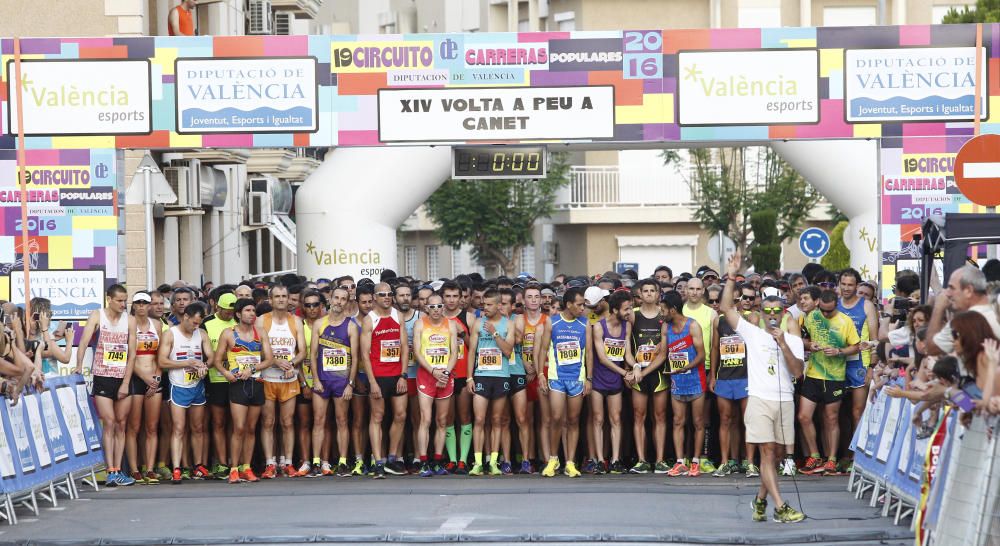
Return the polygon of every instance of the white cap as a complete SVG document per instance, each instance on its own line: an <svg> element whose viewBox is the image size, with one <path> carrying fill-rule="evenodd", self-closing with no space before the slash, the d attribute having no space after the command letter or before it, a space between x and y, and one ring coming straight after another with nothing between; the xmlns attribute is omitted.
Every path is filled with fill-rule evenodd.
<svg viewBox="0 0 1000 546"><path fill-rule="evenodd" d="M444 281L438 280L437 280L430 283L430 287L436 292L440 290L444 283Z"/></svg>
<svg viewBox="0 0 1000 546"><path fill-rule="evenodd" d="M600 288L596 286L590 286L585 290L584 297L587 305L592 307L597 305L602 299L609 295L609 291Z"/></svg>
<svg viewBox="0 0 1000 546"><path fill-rule="evenodd" d="M132 299L132 303L143 302L147 303L151 303L151 299L150 295L144 292L138 292L134 294Z"/></svg>
<svg viewBox="0 0 1000 546"><path fill-rule="evenodd" d="M762 289L762 294L764 298L773 297L780 297L780 289L776 287L766 287Z"/></svg>

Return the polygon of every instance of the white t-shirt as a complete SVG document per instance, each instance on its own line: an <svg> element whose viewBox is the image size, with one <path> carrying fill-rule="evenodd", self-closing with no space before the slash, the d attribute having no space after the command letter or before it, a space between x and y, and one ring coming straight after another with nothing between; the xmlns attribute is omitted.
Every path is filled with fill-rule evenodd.
<svg viewBox="0 0 1000 546"><path fill-rule="evenodd" d="M764 330L740 318L736 331L746 343L746 349L749 395L769 401L789 402L794 401L794 392L793 379L787 368L783 355L774 338ZM792 354L797 358L802 359L804 355L804 348L801 338L784 332L784 338Z"/></svg>

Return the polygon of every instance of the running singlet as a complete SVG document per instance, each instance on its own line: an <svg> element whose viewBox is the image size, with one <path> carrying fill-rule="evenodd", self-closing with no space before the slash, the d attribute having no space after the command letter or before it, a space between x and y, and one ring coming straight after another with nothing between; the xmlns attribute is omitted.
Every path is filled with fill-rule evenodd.
<svg viewBox="0 0 1000 546"><path fill-rule="evenodd" d="M263 316L263 324L269 339L275 364L262 371L262 378L266 381L276 383L288 383L298 381L297 375L293 375L289 378L285 378L285 372L277 364L277 360L288 361L294 360L297 350L297 334L294 324L294 316L288 315L284 324L279 324L273 320L273 315L269 313Z"/></svg>
<svg viewBox="0 0 1000 546"><path fill-rule="evenodd" d="M685 322L682 330L678 333L674 333L672 324L667 327L667 346L668 356L667 363L670 370L675 372L689 365L695 358L697 354L690 331L691 325L695 320L689 317ZM671 390L672 394L690 394L703 391L705 370L703 366L698 369L692 369L679 373L674 373L670 376L672 385Z"/></svg>
<svg viewBox="0 0 1000 546"><path fill-rule="evenodd" d="M656 349L661 340L662 316L658 313L654 318L649 318L642 314L641 309L635 309L631 341L633 354L636 362L639 366L645 368L656 358Z"/></svg>
<svg viewBox="0 0 1000 546"><path fill-rule="evenodd" d="M808 331L809 339L823 347L845 348L857 344L860 340L853 322L844 314L839 312L830 319L825 318L819 309L815 309L805 317L803 324L804 330ZM821 350L810 354L806 376L827 381L844 381L846 377L846 356L827 355Z"/></svg>
<svg viewBox="0 0 1000 546"><path fill-rule="evenodd" d="M862 334L867 334L867 329L865 307L863 298L859 298L853 307L846 307L843 303L843 299L838 297L837 305L837 309L846 316L851 319L861 340L866 341L868 336ZM854 361L859 360L865 351L862 351L857 354L853 355L847 357L847 361Z"/></svg>
<svg viewBox="0 0 1000 546"><path fill-rule="evenodd" d="M526 375L526 371L524 366L523 353L523 338L521 343L515 343L510 360L510 375ZM515 322L512 318L508 318L510 326L514 328Z"/></svg>
<svg viewBox="0 0 1000 546"><path fill-rule="evenodd" d="M624 323L619 323L619 331L617 335L611 335L606 317L599 322L602 328L604 344L604 354L608 360L620 367L625 367L626 339L625 340L626 327ZM595 358L593 380L594 389L613 390L620 388L622 384L622 376L602 364L599 358Z"/></svg>
<svg viewBox="0 0 1000 546"><path fill-rule="evenodd" d="M170 327L174 339L170 356L170 360L196 362L203 361L202 346L202 334L200 329L195 329L191 336L187 337L178 326ZM196 386L201 380L193 368L173 368L168 371L171 386L187 388Z"/></svg>
<svg viewBox="0 0 1000 546"><path fill-rule="evenodd" d="M405 321L405 326L407 333L407 342L409 351L407 371L406 376L409 378L416 378L417 369L418 367L413 346L413 333L414 327L419 319L421 318L421 312L414 310L413 316L408 320Z"/></svg>
<svg viewBox="0 0 1000 546"><path fill-rule="evenodd" d="M715 377L720 380L748 379L747 368L747 350L745 341L730 325L727 319L721 317L718 324L719 348L719 368Z"/></svg>
<svg viewBox="0 0 1000 546"><path fill-rule="evenodd" d="M217 350L219 341L223 332L228 328L236 326L236 321L232 319L227 321L221 320L218 316L214 316L202 322L201 328L205 330L208 336L213 351ZM214 366L209 369L209 381L212 383L225 383L227 379Z"/></svg>
<svg viewBox="0 0 1000 546"><path fill-rule="evenodd" d="M549 317L542 312L538 321L534 323L530 323L525 314L525 327L524 336L522 340L521 354L523 364L534 364L534 351L536 336L536 332L538 325L549 321ZM536 369L536 373L540 374L542 372Z"/></svg>
<svg viewBox="0 0 1000 546"><path fill-rule="evenodd" d="M321 329L317 332L318 338L318 349L315 358L315 377L323 381L330 381L336 376L347 377L352 361L349 331L351 320L345 319L338 325L330 325L328 314L321 320Z"/></svg>
<svg viewBox="0 0 1000 546"><path fill-rule="evenodd" d="M227 355L228 359L228 368L230 372L234 374L248 369L253 370L255 366L261 362L261 356L262 346L259 335L255 328L253 330L253 340L244 340L239 335L238 329L235 326L232 330L234 339L234 345L229 350ZM262 373L258 371L252 373L251 378L259 378Z"/></svg>
<svg viewBox="0 0 1000 546"><path fill-rule="evenodd" d="M144 331L140 330L137 324L136 338L137 340L136 349L136 356L153 356L157 354L159 343L159 330L155 322L150 319L147 324L148 330Z"/></svg>
<svg viewBox="0 0 1000 546"><path fill-rule="evenodd" d="M450 336L449 323L446 319L441 325L434 326L428 317L422 317L423 329L421 335L421 350L426 361L432 368L439 369L447 369L450 353Z"/></svg>
<svg viewBox="0 0 1000 546"><path fill-rule="evenodd" d="M683 308L684 315L693 319L698 322L703 334L703 345L705 352L705 367L709 368L711 360L711 339L713 315L713 309L704 304L700 305L696 310L691 308L687 303Z"/></svg>
<svg viewBox="0 0 1000 546"><path fill-rule="evenodd" d="M106 377L120 379L124 378L126 367L128 348L129 331L128 324L129 320L127 316L123 314L116 323L112 323L106 314L106 310L102 309L99 313L99 330L97 335L92 370L93 376Z"/></svg>
<svg viewBox="0 0 1000 546"><path fill-rule="evenodd" d="M510 365L509 358L502 353L493 336L485 330L486 319L484 318L478 334L478 342L474 358L474 375L478 377L510 377ZM495 325L496 331L500 337L506 337L511 322L505 317L501 317L500 322Z"/></svg>
<svg viewBox="0 0 1000 546"><path fill-rule="evenodd" d="M373 311L368 315L372 323L371 345L369 355L372 368L375 377L396 377L401 375L401 340L399 315L395 308L391 308L389 316L381 317Z"/></svg>
<svg viewBox="0 0 1000 546"><path fill-rule="evenodd" d="M450 319L456 321L458 334L459 338L456 343L457 349L456 365L453 371L455 379L467 378L467 371L468 357L466 349L466 344L470 336L470 329L466 321L466 316L465 312L460 312L457 316Z"/></svg>
<svg viewBox="0 0 1000 546"><path fill-rule="evenodd" d="M586 355L586 333L588 326L586 319L582 317L568 322L560 313L551 323L551 340L549 351L548 379L566 381L584 381L586 377L585 361Z"/></svg>
<svg viewBox="0 0 1000 546"><path fill-rule="evenodd" d="M312 366L313 358L310 352L311 348L312 330L311 325L305 323L309 321L303 320L304 330L304 338L306 345L305 345L307 353L306 357L302 362L302 372L306 385L311 388L313 384L313 375Z"/></svg>

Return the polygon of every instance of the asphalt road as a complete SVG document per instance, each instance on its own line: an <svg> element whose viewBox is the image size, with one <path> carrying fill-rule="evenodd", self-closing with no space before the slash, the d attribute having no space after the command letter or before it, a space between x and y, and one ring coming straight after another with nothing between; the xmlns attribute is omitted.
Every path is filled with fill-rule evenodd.
<svg viewBox="0 0 1000 546"><path fill-rule="evenodd" d="M61 500L58 508L42 508L37 519L21 508L18 526L0 525L0 543L84 543L125 544L200 543L403 542L575 543L598 542L621 544L659 542L687 543L798 544L812 543L869 544L912 544L912 535L907 526L897 526L846 491L846 477L798 477L799 498L790 479L783 478L782 491L793 506L802 506L809 519L797 524L755 523L750 520L750 504L759 481L745 478L668 478L660 475L622 476L543 479L537 476L484 478L452 477L396 477L380 481L358 478L283 479L253 484L229 485L223 482L190 482L89 491L81 487L81 500Z"/></svg>

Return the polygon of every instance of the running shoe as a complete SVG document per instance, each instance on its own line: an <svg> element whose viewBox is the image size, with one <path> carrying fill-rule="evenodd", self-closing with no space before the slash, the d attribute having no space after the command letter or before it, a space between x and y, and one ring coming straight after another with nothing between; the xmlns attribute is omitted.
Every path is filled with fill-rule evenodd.
<svg viewBox="0 0 1000 546"><path fill-rule="evenodd" d="M652 467L648 462L639 460L628 472L631 474L644 474L652 472Z"/></svg>
<svg viewBox="0 0 1000 546"><path fill-rule="evenodd" d="M211 478L211 474L207 468L203 465L196 465L195 469L194 467L193 479L198 480L203 480Z"/></svg>
<svg viewBox="0 0 1000 546"><path fill-rule="evenodd" d="M816 474L830 475L838 475L837 465L836 461L831 460L827 460L822 468L822 472L818 471L817 470Z"/></svg>
<svg viewBox="0 0 1000 546"><path fill-rule="evenodd" d="M298 472L292 464L286 464L284 468L284 476L289 478L298 477Z"/></svg>
<svg viewBox="0 0 1000 546"><path fill-rule="evenodd" d="M216 465L212 467L211 473L216 479L221 480L225 480L229 472L229 468L224 465L220 463L216 463Z"/></svg>
<svg viewBox="0 0 1000 546"><path fill-rule="evenodd" d="M702 473L711 474L715 472L718 468L710 458L703 457L700 462L700 470Z"/></svg>
<svg viewBox="0 0 1000 546"><path fill-rule="evenodd" d="M124 486L131 486L135 484L135 480L124 472L118 471L116 479L119 485Z"/></svg>
<svg viewBox="0 0 1000 546"><path fill-rule="evenodd" d="M506 461L502 461L499 466L501 471L503 475L510 475L513 473L511 463Z"/></svg>
<svg viewBox="0 0 1000 546"><path fill-rule="evenodd" d="M131 474L132 479L136 481L136 482L143 483L145 482L144 477L142 472L138 471L132 471Z"/></svg>
<svg viewBox="0 0 1000 546"><path fill-rule="evenodd" d="M351 476L351 469L347 465L343 463L339 463L335 470L335 474L339 477L347 477Z"/></svg>
<svg viewBox="0 0 1000 546"><path fill-rule="evenodd" d="M303 462L300 468L296 471L295 475L298 477L311 477L312 471L311 464L307 462Z"/></svg>
<svg viewBox="0 0 1000 546"><path fill-rule="evenodd" d="M689 468L682 462L678 461L675 465L666 472L667 475L672 477L685 476L689 474Z"/></svg>
<svg viewBox="0 0 1000 546"><path fill-rule="evenodd" d="M612 474L622 474L628 472L624 465L620 460L616 460L611 463L609 473Z"/></svg>
<svg viewBox="0 0 1000 546"><path fill-rule="evenodd" d="M746 477L748 478L759 477L760 473L759 467L752 463L749 463L746 470Z"/></svg>
<svg viewBox="0 0 1000 546"><path fill-rule="evenodd" d="M592 459L587 458L584 463L580 471L585 474L596 474L596 469L597 463Z"/></svg>
<svg viewBox="0 0 1000 546"><path fill-rule="evenodd" d="M810 456L806 460L804 465L799 469L799 473L803 474L810 475L817 473L822 472L823 466L823 461L819 458L815 458Z"/></svg>
<svg viewBox="0 0 1000 546"><path fill-rule="evenodd" d="M653 469L655 474L667 474L672 469L666 461L659 461L654 465Z"/></svg>
<svg viewBox="0 0 1000 546"><path fill-rule="evenodd" d="M376 460L372 457L369 462L365 467L365 471L368 476L374 476L375 472ZM383 472L384 468L383 466ZM384 478L384 472L383 473Z"/></svg>
<svg viewBox="0 0 1000 546"><path fill-rule="evenodd" d="M766 512L767 504L766 499L760 499L755 495L752 505L752 521L757 522L762 522L767 520Z"/></svg>
<svg viewBox="0 0 1000 546"><path fill-rule="evenodd" d="M365 475L364 461L360 458L356 458L354 465L351 471L351 476L361 476Z"/></svg>
<svg viewBox="0 0 1000 546"><path fill-rule="evenodd" d="M529 460L523 460L521 464L519 474L533 474L533 469Z"/></svg>
<svg viewBox="0 0 1000 546"><path fill-rule="evenodd" d="M252 483L260 481L260 480L255 474L251 468L247 468L247 470L240 473L240 479Z"/></svg>
<svg viewBox="0 0 1000 546"><path fill-rule="evenodd" d="M455 461L450 461L442 467L450 474L455 474L458 467L458 466Z"/></svg>
<svg viewBox="0 0 1000 546"><path fill-rule="evenodd" d="M793 523L800 522L806 518L805 514L796 510L789 506L786 501L782 506L775 509L773 516L773 521L780 523Z"/></svg>
<svg viewBox="0 0 1000 546"><path fill-rule="evenodd" d="M602 462L598 461L595 466L595 470L594 475L602 475L608 473L608 465L606 461Z"/></svg>
<svg viewBox="0 0 1000 546"><path fill-rule="evenodd" d="M182 475L180 469L175 468L172 473L171 483L175 485L182 483Z"/></svg>
<svg viewBox="0 0 1000 546"><path fill-rule="evenodd" d="M688 472L688 476L693 477L697 477L701 475L700 462L693 462L690 467Z"/></svg>
<svg viewBox="0 0 1000 546"><path fill-rule="evenodd" d="M544 477L554 477L556 472L559 468L559 463L557 459L551 458L540 474Z"/></svg>
<svg viewBox="0 0 1000 546"><path fill-rule="evenodd" d="M181 469L182 479L185 480L190 480L191 478L191 470L188 468L183 468Z"/></svg>
<svg viewBox="0 0 1000 546"><path fill-rule="evenodd" d="M781 476L794 476L797 472L794 459L785 457L780 465L779 472Z"/></svg>
<svg viewBox="0 0 1000 546"><path fill-rule="evenodd" d="M499 464L491 461L488 465L489 475L494 476L503 475L502 471Z"/></svg>
<svg viewBox="0 0 1000 546"><path fill-rule="evenodd" d="M449 471L441 464L436 462L432 465L432 469L435 475L440 476L444 476L449 475Z"/></svg>
<svg viewBox="0 0 1000 546"><path fill-rule="evenodd" d="M275 479L277 472L277 468L275 464L268 464L260 477L262 479Z"/></svg>
<svg viewBox="0 0 1000 546"><path fill-rule="evenodd" d="M573 478L581 476L581 472L577 469L575 463L571 460L566 463L564 474L568 477Z"/></svg>
<svg viewBox="0 0 1000 546"><path fill-rule="evenodd" d="M837 469L838 474L843 475L850 474L853 468L853 459L846 458L838 460Z"/></svg>
<svg viewBox="0 0 1000 546"><path fill-rule="evenodd" d="M482 464L474 464L472 468L468 473L469 476L481 476L484 474Z"/></svg>
<svg viewBox="0 0 1000 546"><path fill-rule="evenodd" d="M239 472L237 468L232 467L229 473L228 484L236 484L241 481Z"/></svg>
<svg viewBox="0 0 1000 546"><path fill-rule="evenodd" d="M740 463L739 470L739 472L745 474L746 474L747 470L751 463L749 460L745 459Z"/></svg>
<svg viewBox="0 0 1000 546"><path fill-rule="evenodd" d="M452 473L459 475L468 475L468 470L465 461L459 461L454 472Z"/></svg>
<svg viewBox="0 0 1000 546"><path fill-rule="evenodd" d="M381 463L376 463L374 466L373 475L374 479L385 479L386 471L385 465Z"/></svg>
<svg viewBox="0 0 1000 546"><path fill-rule="evenodd" d="M317 467L311 467L311 468L308 475L306 476L309 478L318 478L323 476L321 469L319 466L315 466Z"/></svg>
<svg viewBox="0 0 1000 546"><path fill-rule="evenodd" d="M323 462L320 469L322 476L331 476L335 474L329 462Z"/></svg>
<svg viewBox="0 0 1000 546"><path fill-rule="evenodd" d="M407 474L419 474L422 468L422 464L420 463L419 459L412 459L410 463L406 463L404 467L405 467Z"/></svg>
<svg viewBox="0 0 1000 546"><path fill-rule="evenodd" d="M724 477L730 475L735 472L739 471L739 466L734 459L726 462L717 468L712 474L715 477Z"/></svg>
<svg viewBox="0 0 1000 546"><path fill-rule="evenodd" d="M146 485L156 485L160 483L159 476L156 472L152 471L147 471L144 477Z"/></svg>
<svg viewBox="0 0 1000 546"><path fill-rule="evenodd" d="M434 474L434 472L428 463L424 463L420 466L419 475L421 477L432 477Z"/></svg>
<svg viewBox="0 0 1000 546"><path fill-rule="evenodd" d="M399 476L406 475L407 473L404 463L400 460L397 460L390 462L385 465L385 472L392 475Z"/></svg>
<svg viewBox="0 0 1000 546"><path fill-rule="evenodd" d="M154 470L158 475L160 479L165 481L171 479L171 474L172 476L171 470L164 465L158 465Z"/></svg>
<svg viewBox="0 0 1000 546"><path fill-rule="evenodd" d="M105 483L105 487L116 487L119 485L117 481L117 472L108 472Z"/></svg>

